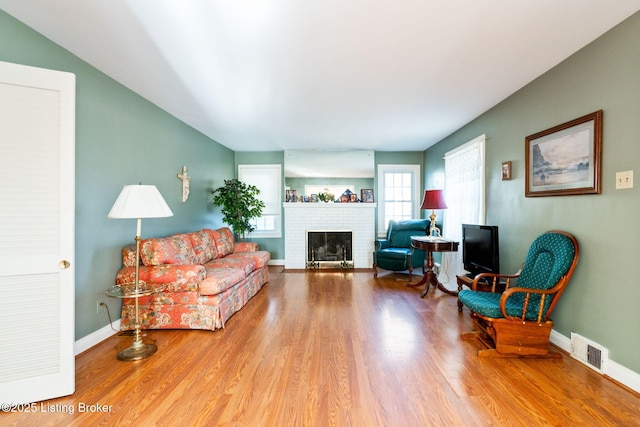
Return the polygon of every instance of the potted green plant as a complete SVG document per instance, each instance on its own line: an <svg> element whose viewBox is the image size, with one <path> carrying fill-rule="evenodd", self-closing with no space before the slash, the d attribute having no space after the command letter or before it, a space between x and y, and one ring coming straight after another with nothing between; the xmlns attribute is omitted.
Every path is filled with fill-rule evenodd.
<svg viewBox="0 0 640 427"><path fill-rule="evenodd" d="M319 193L318 195L318 199L322 202L326 202L325 203L334 201L334 195L328 192L328 189L325 188L327 191Z"/></svg>
<svg viewBox="0 0 640 427"><path fill-rule="evenodd" d="M213 190L213 201L214 205L222 207L223 221L231 227L239 240L244 239L247 233L254 231L255 227L251 223L251 219L260 217L265 206L263 202L256 197L260 194L260 190L255 186L247 184L235 178L228 180L224 180L223 186Z"/></svg>

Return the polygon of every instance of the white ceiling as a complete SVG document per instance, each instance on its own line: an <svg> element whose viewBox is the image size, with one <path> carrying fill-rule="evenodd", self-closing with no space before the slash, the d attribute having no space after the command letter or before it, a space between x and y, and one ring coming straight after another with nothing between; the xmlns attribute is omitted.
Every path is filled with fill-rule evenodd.
<svg viewBox="0 0 640 427"><path fill-rule="evenodd" d="M423 150L463 126L640 9L639 0L233 0L0 0L1 8L129 88L221 144L238 151L256 151L306 149L370 149L384 151Z"/></svg>

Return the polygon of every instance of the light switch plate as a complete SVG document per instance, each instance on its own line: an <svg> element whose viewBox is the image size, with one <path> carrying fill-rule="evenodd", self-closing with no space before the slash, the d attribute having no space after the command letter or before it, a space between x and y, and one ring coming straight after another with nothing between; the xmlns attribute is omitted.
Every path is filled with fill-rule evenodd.
<svg viewBox="0 0 640 427"><path fill-rule="evenodd" d="M628 171L616 172L616 189L629 189L633 188L633 170Z"/></svg>

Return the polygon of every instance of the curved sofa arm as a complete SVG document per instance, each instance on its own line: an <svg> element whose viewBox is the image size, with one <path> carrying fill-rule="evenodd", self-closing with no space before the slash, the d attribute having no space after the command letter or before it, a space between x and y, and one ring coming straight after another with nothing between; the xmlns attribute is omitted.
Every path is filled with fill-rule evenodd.
<svg viewBox="0 0 640 427"><path fill-rule="evenodd" d="M258 251L258 244L254 242L235 242L234 244L234 248L233 253L254 252Z"/></svg>

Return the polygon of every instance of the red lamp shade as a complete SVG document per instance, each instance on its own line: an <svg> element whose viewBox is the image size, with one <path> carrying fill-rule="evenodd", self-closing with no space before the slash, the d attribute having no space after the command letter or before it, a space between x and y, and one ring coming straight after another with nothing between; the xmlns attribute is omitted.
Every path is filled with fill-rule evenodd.
<svg viewBox="0 0 640 427"><path fill-rule="evenodd" d="M421 207L422 210L429 209L446 209L447 207L443 195L443 190L426 190L424 196Z"/></svg>

